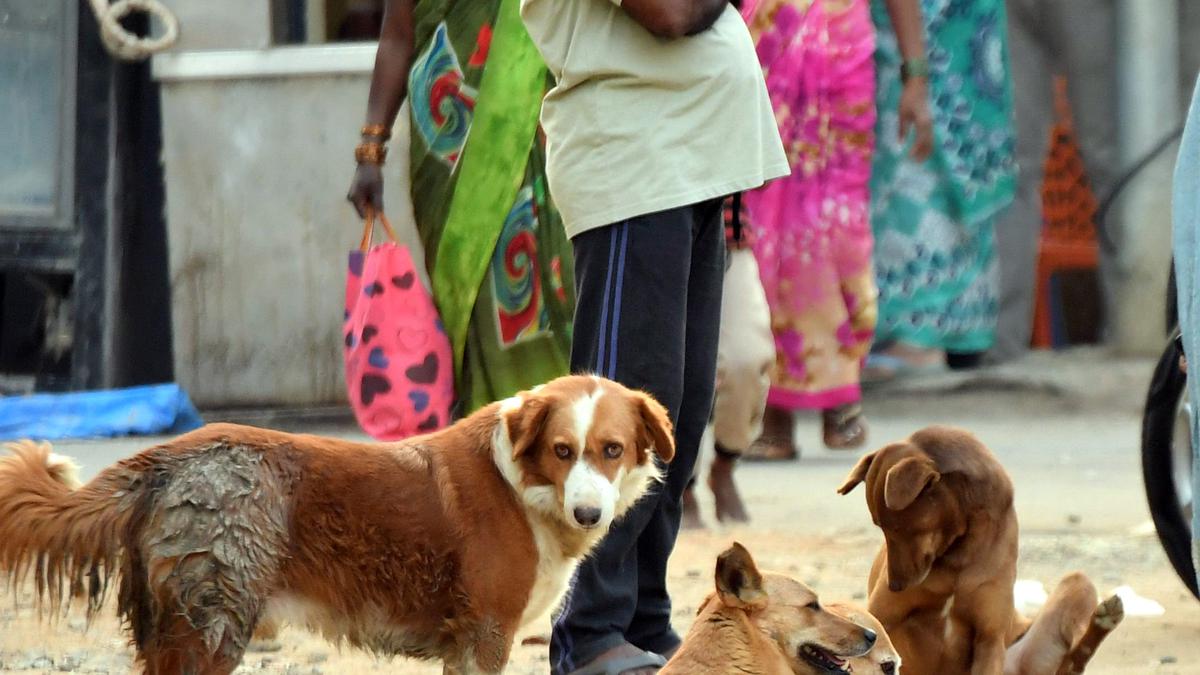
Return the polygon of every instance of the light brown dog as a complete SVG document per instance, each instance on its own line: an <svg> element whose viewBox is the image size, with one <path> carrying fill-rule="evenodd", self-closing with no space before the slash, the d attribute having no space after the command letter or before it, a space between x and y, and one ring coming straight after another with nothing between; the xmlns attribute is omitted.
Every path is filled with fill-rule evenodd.
<svg viewBox="0 0 1200 675"><path fill-rule="evenodd" d="M856 606L842 603L831 603L826 606L829 611L875 632L878 640L867 654L848 659L846 670L854 675L894 675L900 671L902 659L881 623L866 610Z"/></svg>
<svg viewBox="0 0 1200 675"><path fill-rule="evenodd" d="M257 623L268 615L378 653L444 660L446 672L502 673L518 628L558 604L578 563L660 474L653 455L670 462L675 450L666 411L650 397L596 377L568 377L485 408L444 431L398 443L367 444L226 425L213 425L119 462L76 490L68 461L51 454L48 446L25 443L0 462L0 569L13 581L33 574L42 600L57 608L68 594L85 594L90 613L100 608L111 576L119 578L118 611L131 628L139 660L149 675L223 675L235 670Z"/></svg>
<svg viewBox="0 0 1200 675"><path fill-rule="evenodd" d="M1017 616L1014 622L1020 630L1026 628L1015 642L1006 650L1004 675L1074 675L1082 673L1101 642L1123 619L1123 604L1118 596L1112 596L1097 606L1097 593L1094 585L1084 574L1076 572L1068 575L1059 583L1043 608L1031 623Z"/></svg>
<svg viewBox="0 0 1200 675"><path fill-rule="evenodd" d="M1097 610L1095 589L1080 575L1067 578L1033 627L1014 610L1013 593L1018 553L1018 530L1011 479L992 453L969 432L947 427L930 427L863 457L838 491L845 495L865 481L868 509L886 539L875 560L868 583L870 613L878 618L903 658L905 672L917 675L994 675L1005 672L1006 650L1024 636L1023 655L1013 656L1013 667L1043 661L1053 663L1083 643L1075 641L1094 613L1103 614L1113 599ZM1022 675L1053 674L1057 669L1044 670L1029 668L1013 671ZM1093 637L1092 652L1106 633Z"/></svg>
<svg viewBox="0 0 1200 675"><path fill-rule="evenodd" d="M706 598L690 630L676 654L661 671L660 675L724 675L728 673L743 675L846 675L848 660L868 652L879 638L875 632L823 607L814 591L805 585L784 575L759 572L749 552L736 543L718 557L715 574L716 591Z"/></svg>

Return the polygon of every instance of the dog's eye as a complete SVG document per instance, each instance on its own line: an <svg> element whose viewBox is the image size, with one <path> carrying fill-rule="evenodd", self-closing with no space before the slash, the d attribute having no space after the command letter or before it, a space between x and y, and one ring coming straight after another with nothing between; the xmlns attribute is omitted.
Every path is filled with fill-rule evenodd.
<svg viewBox="0 0 1200 675"><path fill-rule="evenodd" d="M623 453L623 449L621 445L614 443L609 443L604 448L604 456L608 459L617 459L621 457Z"/></svg>
<svg viewBox="0 0 1200 675"><path fill-rule="evenodd" d="M806 605L805 608L815 611L821 611L821 606L819 602L815 600Z"/></svg>
<svg viewBox="0 0 1200 675"><path fill-rule="evenodd" d="M555 444L554 449L555 455L560 459L566 460L570 458L572 454L571 448L564 444Z"/></svg>

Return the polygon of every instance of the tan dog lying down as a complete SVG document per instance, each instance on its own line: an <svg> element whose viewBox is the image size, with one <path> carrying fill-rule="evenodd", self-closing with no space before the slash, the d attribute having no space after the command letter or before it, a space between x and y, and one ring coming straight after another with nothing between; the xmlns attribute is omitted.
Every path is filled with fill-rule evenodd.
<svg viewBox="0 0 1200 675"><path fill-rule="evenodd" d="M256 624L271 614L380 654L444 660L446 672L502 673L517 629L557 605L577 564L659 475L653 454L669 462L675 450L666 411L648 396L596 377L567 377L483 409L446 430L397 443L368 444L227 425L210 426L123 460L77 490L69 475L70 463L42 446L22 443L14 456L0 458L0 570L12 581L34 575L42 601L57 608L68 593L85 595L90 612L100 608L111 577L119 578L118 611L131 628L139 660L149 675L226 675L237 667Z"/></svg>
<svg viewBox="0 0 1200 675"><path fill-rule="evenodd" d="M677 653L661 671L660 675L724 675L732 672L741 675L838 675L846 673L847 661L868 653L879 637L875 632L823 607L812 589L788 576L759 572L747 550L737 543L718 557L715 575L716 590L705 599L693 624Z"/></svg>
<svg viewBox="0 0 1200 675"><path fill-rule="evenodd" d="M844 495L865 481L867 504L876 525L883 531L885 542L875 559L868 585L870 612L881 621L902 657L906 675L993 675L1004 672L1026 675L1051 675L1067 667L1082 669L1089 655L1122 616L1119 599L1113 598L1097 609L1095 588L1080 574L1065 579L1033 627L1014 610L1013 592L1018 554L1018 530L1011 479L991 452L969 432L946 427L930 427L863 457L838 491Z"/></svg>
<svg viewBox="0 0 1200 675"><path fill-rule="evenodd" d="M828 610L859 625L873 630L877 635L877 642L867 654L848 659L846 671L855 675L893 675L901 670L902 660L881 623L872 615L864 609L844 603L832 603L827 605Z"/></svg>

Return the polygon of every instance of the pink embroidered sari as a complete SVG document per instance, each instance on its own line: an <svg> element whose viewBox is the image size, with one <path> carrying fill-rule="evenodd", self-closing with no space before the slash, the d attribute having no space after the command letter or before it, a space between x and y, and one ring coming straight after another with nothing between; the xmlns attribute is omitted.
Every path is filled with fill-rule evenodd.
<svg viewBox="0 0 1200 675"><path fill-rule="evenodd" d="M769 403L783 409L826 409L860 400L860 366L869 349L876 320L876 292L872 268L872 242L868 208L875 119L874 32L867 0L748 0L742 10L754 36L779 126L793 170L792 175L745 196L746 217L755 234L754 248L771 312L777 352Z"/></svg>

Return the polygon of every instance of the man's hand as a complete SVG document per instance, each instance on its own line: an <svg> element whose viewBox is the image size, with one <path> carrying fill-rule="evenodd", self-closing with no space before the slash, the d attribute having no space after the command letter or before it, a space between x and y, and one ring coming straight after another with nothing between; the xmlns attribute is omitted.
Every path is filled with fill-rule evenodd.
<svg viewBox="0 0 1200 675"><path fill-rule="evenodd" d="M623 0L622 7L628 15L654 35L671 39L694 35L709 29L716 21L730 4L730 0Z"/></svg>
<svg viewBox="0 0 1200 675"><path fill-rule="evenodd" d="M904 84L899 106L899 132L900 142L904 141L910 130L914 131L915 137L911 150L912 159L923 161L931 154L933 147L933 135L931 114L929 110L927 85L924 77L914 77Z"/></svg>

